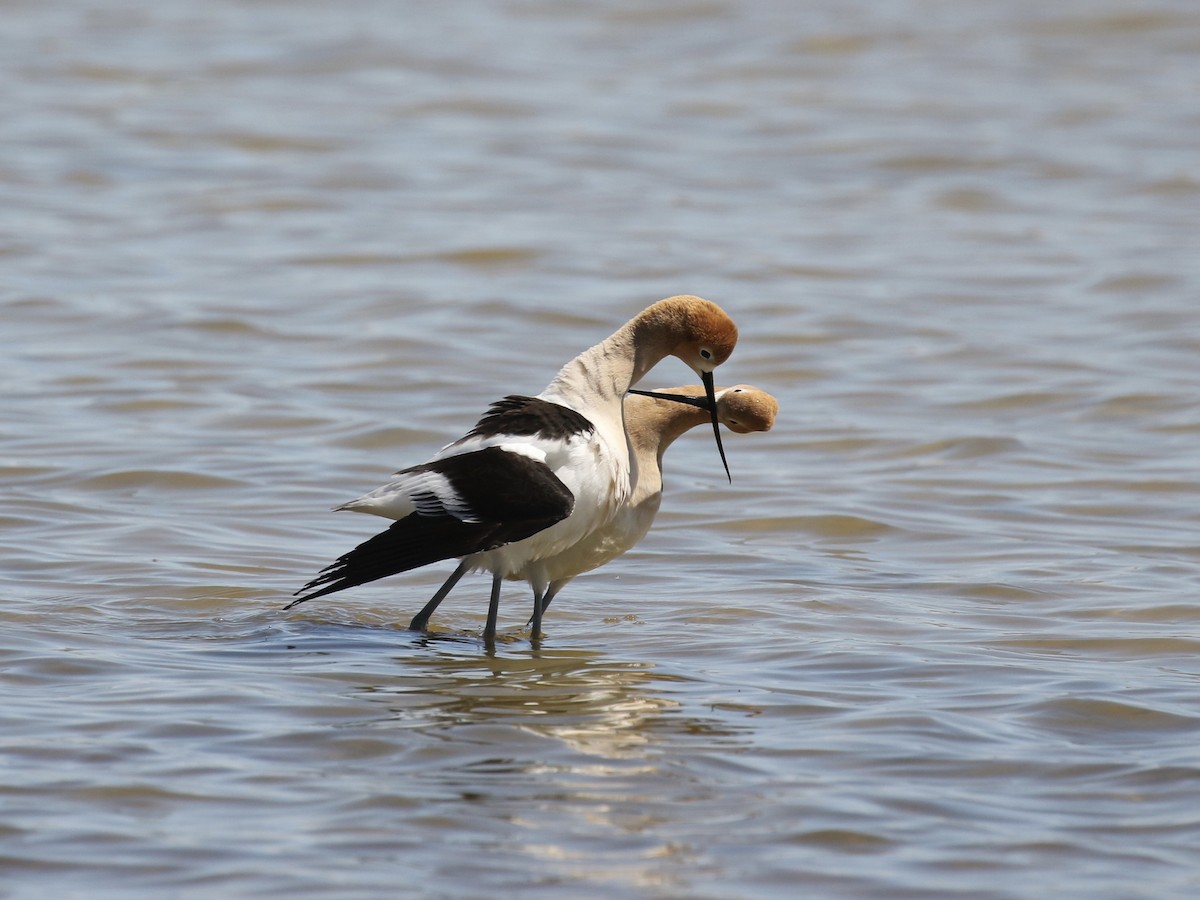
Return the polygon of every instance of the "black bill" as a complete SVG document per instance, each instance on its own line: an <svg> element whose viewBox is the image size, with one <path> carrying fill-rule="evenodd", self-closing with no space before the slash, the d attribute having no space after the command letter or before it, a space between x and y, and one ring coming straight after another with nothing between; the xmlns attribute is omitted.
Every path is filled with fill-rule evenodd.
<svg viewBox="0 0 1200 900"><path fill-rule="evenodd" d="M629 393L682 403L706 410L710 414L719 453L729 481L732 481L722 442L717 412L713 374L708 372L701 375L706 394L705 398L692 397L662 392L657 392L629 389Z"/></svg>
<svg viewBox="0 0 1200 900"><path fill-rule="evenodd" d="M682 395L664 392L649 391L631 388L626 393L671 401L693 406L704 410L709 411L711 407L707 399L703 397L698 397Z"/></svg>

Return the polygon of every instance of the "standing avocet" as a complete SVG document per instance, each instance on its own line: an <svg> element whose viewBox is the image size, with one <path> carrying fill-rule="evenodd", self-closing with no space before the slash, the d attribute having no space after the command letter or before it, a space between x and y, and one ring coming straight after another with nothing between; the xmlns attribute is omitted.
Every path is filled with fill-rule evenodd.
<svg viewBox="0 0 1200 900"><path fill-rule="evenodd" d="M626 429L635 458L638 475L632 495L607 524L589 533L578 543L538 563L550 581L540 607L543 613L557 594L576 576L612 561L639 543L651 527L661 505L662 493L662 460L667 448L686 432L711 420L704 389L701 385L661 389L651 392L631 390L624 400ZM727 387L715 392L718 421L734 433L766 432L771 429L778 411L778 401L772 395L749 385ZM409 628L422 631L442 598L436 596L413 620ZM536 610L529 623L535 637L540 629L540 617Z"/></svg>
<svg viewBox="0 0 1200 900"><path fill-rule="evenodd" d="M493 583L484 640L494 642L502 578L528 578L534 590L537 617L550 579L542 564L610 522L632 494L638 476L624 427L623 401L626 391L667 355L678 357L701 376L720 455L728 476L716 412L712 371L729 357L737 341L737 326L718 305L698 297L683 294L652 304L603 341L568 362L538 397L510 396L495 403L468 434L439 451L428 462L398 471L388 483L340 508L397 519L392 526L339 558L311 581L285 609L314 598L448 558L459 558L461 562L429 603L435 608L466 572L473 569L491 571Z"/></svg>

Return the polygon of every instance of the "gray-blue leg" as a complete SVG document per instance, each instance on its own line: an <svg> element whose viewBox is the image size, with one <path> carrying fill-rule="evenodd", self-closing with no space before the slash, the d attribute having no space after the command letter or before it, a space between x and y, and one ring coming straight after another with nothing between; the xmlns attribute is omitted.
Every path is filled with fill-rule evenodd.
<svg viewBox="0 0 1200 900"><path fill-rule="evenodd" d="M545 606L543 599L542 593L534 587L534 611L530 621L531 633L532 639L537 640L541 632L542 619Z"/></svg>
<svg viewBox="0 0 1200 900"><path fill-rule="evenodd" d="M497 624L499 603L502 580L500 575L494 574L487 621L483 635L484 642L490 644L494 643Z"/></svg>
<svg viewBox="0 0 1200 900"><path fill-rule="evenodd" d="M468 568L468 562L464 559L420 612L410 621L409 630L422 631L427 630L427 623L432 614L466 572Z"/></svg>

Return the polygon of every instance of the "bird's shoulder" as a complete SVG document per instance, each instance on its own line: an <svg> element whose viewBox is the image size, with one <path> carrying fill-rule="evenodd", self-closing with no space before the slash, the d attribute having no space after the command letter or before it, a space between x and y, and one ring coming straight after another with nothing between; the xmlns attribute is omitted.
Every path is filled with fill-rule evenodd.
<svg viewBox="0 0 1200 900"><path fill-rule="evenodd" d="M595 424L581 413L569 407L539 398L520 395L509 395L493 403L472 429L462 440L476 438L485 439L497 437L536 437L541 439L566 441L576 436L595 432Z"/></svg>

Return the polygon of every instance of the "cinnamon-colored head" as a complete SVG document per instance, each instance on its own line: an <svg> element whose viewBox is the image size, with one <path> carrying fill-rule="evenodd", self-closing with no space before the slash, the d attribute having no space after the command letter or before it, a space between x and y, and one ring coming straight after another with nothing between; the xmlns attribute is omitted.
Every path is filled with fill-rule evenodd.
<svg viewBox="0 0 1200 900"><path fill-rule="evenodd" d="M780 405L773 395L746 383L729 387L715 389L717 419L730 431L741 434L770 431L773 426ZM685 430L709 420L711 414L707 407L705 387L700 385L654 388L646 400L637 398L640 404L653 404L654 414L661 422L680 423L679 428ZM651 419L650 406L639 407L639 416ZM682 402L673 398L688 398Z"/></svg>
<svg viewBox="0 0 1200 900"><path fill-rule="evenodd" d="M666 326L675 339L671 354L681 359L698 373L709 372L728 359L736 345L738 334L737 325L717 304L694 295L679 295L662 300L648 308L643 314L646 318Z"/></svg>
<svg viewBox="0 0 1200 900"><path fill-rule="evenodd" d="M717 390L717 412L719 421L735 433L765 432L771 430L779 408L778 400L772 395L749 385L736 385L730 388Z"/></svg>

